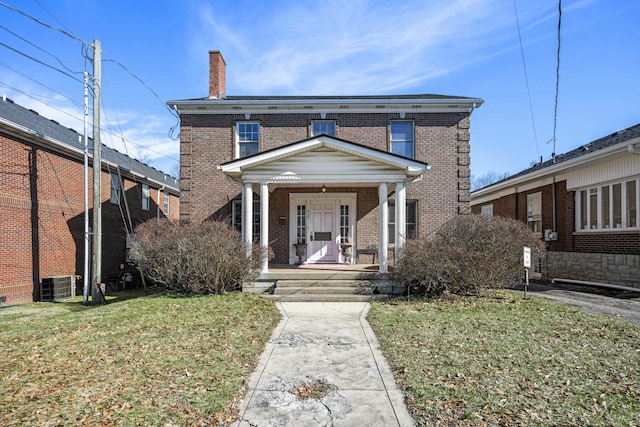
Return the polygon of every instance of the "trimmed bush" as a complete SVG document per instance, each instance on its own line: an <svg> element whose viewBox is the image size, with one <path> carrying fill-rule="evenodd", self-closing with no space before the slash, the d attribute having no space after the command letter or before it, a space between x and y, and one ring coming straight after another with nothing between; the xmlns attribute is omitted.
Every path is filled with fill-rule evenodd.
<svg viewBox="0 0 640 427"><path fill-rule="evenodd" d="M250 267L259 263L260 248L253 246L251 259L245 258L240 234L227 223L220 221L209 221L199 224L181 224L164 219L158 221L152 220L138 226L132 236L130 256L143 267L148 277L158 285L169 290L189 295L202 294L220 294L241 289L242 282L255 279L255 273Z"/></svg>
<svg viewBox="0 0 640 427"><path fill-rule="evenodd" d="M463 215L455 218L441 227L431 241L423 238L407 241L398 261L395 273L396 279L404 283L410 292L432 297L445 293L460 294L477 294L487 289L507 287L521 282L524 274L523 259L523 246L532 247L532 263L543 253L543 243L522 223L514 219L473 215Z"/></svg>

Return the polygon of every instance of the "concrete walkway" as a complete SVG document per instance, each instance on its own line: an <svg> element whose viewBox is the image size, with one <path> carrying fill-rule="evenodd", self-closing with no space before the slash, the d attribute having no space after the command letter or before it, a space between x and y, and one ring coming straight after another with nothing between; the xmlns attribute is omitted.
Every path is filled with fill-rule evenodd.
<svg viewBox="0 0 640 427"><path fill-rule="evenodd" d="M378 341L365 318L370 307L369 303L318 303L284 302L277 304L283 315L283 319L275 330L250 380L248 392L240 407L241 420L235 426L410 426L415 425L404 403L403 393L398 389L388 365L380 350ZM297 386L314 383L326 385L328 389L318 397L303 399L292 393Z"/></svg>

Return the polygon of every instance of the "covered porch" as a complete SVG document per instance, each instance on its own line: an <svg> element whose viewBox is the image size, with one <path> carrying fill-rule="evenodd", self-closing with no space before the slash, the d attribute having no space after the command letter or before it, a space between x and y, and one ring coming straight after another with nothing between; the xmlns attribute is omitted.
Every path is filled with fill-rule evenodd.
<svg viewBox="0 0 640 427"><path fill-rule="evenodd" d="M356 258L359 250L370 252L372 247L376 248L377 273L387 273L389 269L388 253L391 239L396 253L401 252L406 236L406 189L413 181L422 179L422 174L429 168L427 164L383 151L327 136L322 135L223 164L218 167L228 176L242 185L242 238L249 256L253 241L258 240L262 249L260 271L262 276L277 268L269 265L268 249L271 243L279 239L278 260L286 259L289 266L308 265L330 268L337 265L357 269ZM371 221L361 222L363 205L370 202L375 193L378 213L374 231ZM389 236L389 198L392 193L395 199L393 236ZM259 194L259 227L255 224L254 194ZM276 230L270 230L270 223Z"/></svg>

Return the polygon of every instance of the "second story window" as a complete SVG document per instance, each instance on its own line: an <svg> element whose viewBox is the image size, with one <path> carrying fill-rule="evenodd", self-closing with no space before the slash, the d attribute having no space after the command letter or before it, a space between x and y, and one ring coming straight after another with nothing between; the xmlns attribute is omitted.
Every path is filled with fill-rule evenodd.
<svg viewBox="0 0 640 427"><path fill-rule="evenodd" d="M336 126L335 121L331 120L324 120L320 121L312 121L311 136L316 136L324 134L331 136L335 136Z"/></svg>
<svg viewBox="0 0 640 427"><path fill-rule="evenodd" d="M147 211L149 210L149 203L150 195L149 197L150 192L148 184L142 184L142 210Z"/></svg>
<svg viewBox="0 0 640 427"><path fill-rule="evenodd" d="M390 125L390 136L391 152L408 158L414 158L414 127L412 121L392 121Z"/></svg>
<svg viewBox="0 0 640 427"><path fill-rule="evenodd" d="M110 173L110 203L115 204L120 204L120 198L121 184L120 179L118 173Z"/></svg>
<svg viewBox="0 0 640 427"><path fill-rule="evenodd" d="M253 122L238 122L236 126L236 158L243 158L255 154L259 152L259 123Z"/></svg>

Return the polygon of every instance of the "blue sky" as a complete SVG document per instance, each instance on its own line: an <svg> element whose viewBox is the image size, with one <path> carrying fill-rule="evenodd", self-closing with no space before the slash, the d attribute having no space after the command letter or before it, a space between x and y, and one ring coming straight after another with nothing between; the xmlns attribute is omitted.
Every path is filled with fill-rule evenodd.
<svg viewBox="0 0 640 427"><path fill-rule="evenodd" d="M168 135L178 121L161 101L208 96L208 50L221 50L227 64L227 95L360 95L428 93L483 98L486 103L473 113L471 122L472 174L518 172L540 158L549 159L553 150L554 112L558 15L558 2L529 0L503 0L406 0L401 2L354 0L303 1L193 0L140 1L4 0L0 8L0 94L78 131L82 131L83 99L82 71L92 67L83 55L83 44L9 8L6 4L89 43L99 38L103 51L103 142L166 172L176 174L180 143ZM556 119L556 154L640 122L640 46L640 1L566 0L562 2L562 18L558 107ZM529 91L528 95L515 11L517 6ZM42 65L26 55L65 72Z"/></svg>

